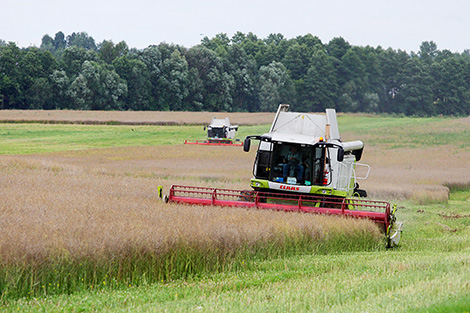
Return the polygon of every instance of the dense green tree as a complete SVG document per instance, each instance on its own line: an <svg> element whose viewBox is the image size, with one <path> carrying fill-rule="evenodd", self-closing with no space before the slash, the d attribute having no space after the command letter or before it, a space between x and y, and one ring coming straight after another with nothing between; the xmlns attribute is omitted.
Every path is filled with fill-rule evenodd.
<svg viewBox="0 0 470 313"><path fill-rule="evenodd" d="M112 62L117 56L115 49L114 43L111 41L104 40L104 41L98 44L98 48L99 54L102 60L110 65Z"/></svg>
<svg viewBox="0 0 470 313"><path fill-rule="evenodd" d="M92 101L93 101L92 96L92 91L89 89L88 82L84 75L80 74L73 80L69 87L67 91L67 96L72 100L70 104L70 109L81 110L91 110L93 106Z"/></svg>
<svg viewBox="0 0 470 313"><path fill-rule="evenodd" d="M55 34L55 35L54 39L47 34L42 37L40 48L41 50L45 50L51 52L55 57L60 58L66 46L66 42L64 33L60 31Z"/></svg>
<svg viewBox="0 0 470 313"><path fill-rule="evenodd" d="M235 45L239 45L243 43L246 38L246 35L242 32L238 31L232 36L231 41L231 43Z"/></svg>
<svg viewBox="0 0 470 313"><path fill-rule="evenodd" d="M435 114L435 104L433 100L432 83L432 78L428 70L430 68L417 57L413 57L408 60L403 71L401 80L402 82L401 89L397 96L400 101L400 105L395 112L403 113L407 115L427 116Z"/></svg>
<svg viewBox="0 0 470 313"><path fill-rule="evenodd" d="M351 46L346 40L341 37L334 37L327 45L327 49L328 55L335 58L339 60L341 60L346 53L351 47Z"/></svg>
<svg viewBox="0 0 470 313"><path fill-rule="evenodd" d="M160 51L157 46L150 46L142 51L139 58L146 66L149 80L150 91L149 89L150 103L150 107L155 110L161 110L159 99L160 95L160 80L162 61L162 56Z"/></svg>
<svg viewBox="0 0 470 313"><path fill-rule="evenodd" d="M115 45L112 41L110 41L104 40L104 41L98 44L98 50L100 58L106 63L111 64L116 58L121 57L127 54L129 49L128 48L127 44L123 41L122 41Z"/></svg>
<svg viewBox="0 0 470 313"><path fill-rule="evenodd" d="M418 54L421 60L421 62L424 62L429 65L432 63L438 54L436 42L435 44L433 41L428 42L427 40L420 45L420 49Z"/></svg>
<svg viewBox="0 0 470 313"><path fill-rule="evenodd" d="M21 79L20 83L23 90L21 99L23 103L22 107L26 107L38 109L48 109L52 108L51 97L51 85L48 78L57 67L56 62L52 54L48 51L41 50L37 48L31 48L24 52L21 59L18 63L21 73L20 77Z"/></svg>
<svg viewBox="0 0 470 313"><path fill-rule="evenodd" d="M251 32L246 35L244 39L241 43L241 48L242 46L244 50L248 57L253 58L258 66L263 63L264 56L266 52L266 45L264 41Z"/></svg>
<svg viewBox="0 0 470 313"><path fill-rule="evenodd" d="M188 77L189 84L188 89L189 93L186 99L186 109L190 111L200 111L204 110L204 105L203 101L204 101L203 93L204 85L202 80L199 75L197 68L189 68Z"/></svg>
<svg viewBox="0 0 470 313"><path fill-rule="evenodd" d="M125 41L121 41L117 43L114 48L114 52L116 57L121 57L129 53L129 48L126 42Z"/></svg>
<svg viewBox="0 0 470 313"><path fill-rule="evenodd" d="M278 47L273 43L269 43L271 44L267 44L264 54L261 54L257 55L257 66L259 67L268 65L273 62L281 59L280 56Z"/></svg>
<svg viewBox="0 0 470 313"><path fill-rule="evenodd" d="M86 50L97 50L96 43L95 45L95 40L85 32L81 32L77 33L73 32L71 35L67 36L66 43L67 41L67 47L71 47L74 46L82 48Z"/></svg>
<svg viewBox="0 0 470 313"><path fill-rule="evenodd" d="M55 34L53 44L56 50L61 50L65 49L67 43L65 37L64 33L61 31L60 31Z"/></svg>
<svg viewBox="0 0 470 313"><path fill-rule="evenodd" d="M104 40L98 44L98 53L101 59L102 60L107 63L110 64L117 58L121 57L125 55L129 52L129 48L124 40L120 42L115 45L111 40Z"/></svg>
<svg viewBox="0 0 470 313"><path fill-rule="evenodd" d="M52 86L50 82L47 78L40 77L34 80L31 86L26 90L25 94L26 102L30 109L54 109L53 98Z"/></svg>
<svg viewBox="0 0 470 313"><path fill-rule="evenodd" d="M151 88L148 70L146 65L142 60L135 58L130 59L128 55L124 55L114 60L113 65L118 75L127 82L127 88L128 90L127 95L123 96L124 109L135 110L151 110Z"/></svg>
<svg viewBox="0 0 470 313"><path fill-rule="evenodd" d="M226 71L232 74L234 81L234 86L231 88L233 101L231 111L253 111L256 104L255 89L256 63L253 58L248 56L241 45L234 45L229 47L226 59L227 62Z"/></svg>
<svg viewBox="0 0 470 313"><path fill-rule="evenodd" d="M390 113L397 112L396 109L399 105L399 98L397 98L403 84L401 80L403 77L402 73L408 60L411 57L404 51L396 51L390 48L380 52L377 57L378 66L381 70L382 95L380 104L379 105L379 112L385 112Z"/></svg>
<svg viewBox="0 0 470 313"><path fill-rule="evenodd" d="M162 62L162 72L160 78L161 93L160 102L160 107L166 110L178 111L186 109L184 101L189 94L189 76L188 63L178 50L174 50L170 57L166 59Z"/></svg>
<svg viewBox="0 0 470 313"><path fill-rule="evenodd" d="M78 74L81 71L82 65L85 61L98 61L98 57L95 51L90 50L86 50L83 48L77 46L73 46L65 49L61 62L61 67L66 73L69 78L73 80Z"/></svg>
<svg viewBox="0 0 470 313"><path fill-rule="evenodd" d="M56 70L50 75L49 79L51 84L51 94L52 98L51 101L51 105L53 109L80 109L73 106L73 99L70 98L68 89L69 91L70 80L67 76L66 72L62 70Z"/></svg>
<svg viewBox="0 0 470 313"><path fill-rule="evenodd" d="M127 85L116 73L94 61L85 61L79 74L70 86L69 93L74 101L75 103L75 107L83 107L88 110L119 110L124 108L123 104L120 98L126 95L127 91Z"/></svg>
<svg viewBox="0 0 470 313"><path fill-rule="evenodd" d="M282 61L284 65L290 72L292 79L295 80L304 79L310 66L311 53L310 55L311 50L305 45L301 45L297 43L295 43L289 47Z"/></svg>
<svg viewBox="0 0 470 313"><path fill-rule="evenodd" d="M189 67L197 70L197 74L200 78L202 83L201 90L203 110L210 111L225 111L230 110L232 102L231 94L230 91L234 83L232 76L224 71L222 62L215 52L202 46L195 46L188 50L186 57Z"/></svg>
<svg viewBox="0 0 470 313"><path fill-rule="evenodd" d="M319 112L323 111L327 108L335 108L336 104L338 87L336 78L337 76L334 65L334 61L332 57L328 56L323 49L319 49L313 53L310 67L308 70L305 80L305 93L306 98L301 102L301 109L310 112Z"/></svg>
<svg viewBox="0 0 470 313"><path fill-rule="evenodd" d="M336 107L337 111L360 112L382 112L424 116L437 114L452 115L470 115L470 50L459 53L439 49L433 41L424 41L416 53L399 50L353 46L341 37L334 38L325 46L318 37L308 34L287 39L281 34L270 34L264 40L252 33L236 32L231 39L222 33L210 38L204 37L200 45L188 49L178 45L161 43L142 50L129 48L123 40L117 44L106 40L96 45L94 39L85 32L73 33L67 36L59 30L54 37L43 35L40 47L19 48L14 44L0 40L0 108L13 109L59 109L66 108L83 109L247 111L275 110L280 102L291 103L294 110L321 111L327 107Z"/></svg>
<svg viewBox="0 0 470 313"><path fill-rule="evenodd" d="M436 112L429 112L446 115L464 115L469 114L468 107L466 104L470 102L470 92L465 77L465 73L467 62L459 60L454 57L446 58L440 63L435 63L430 66L430 74L432 78L433 99Z"/></svg>
<svg viewBox="0 0 470 313"><path fill-rule="evenodd" d="M0 49L0 99L2 108L6 109L21 108L21 95L22 91L20 70L19 63L22 57L22 51L13 43L11 42Z"/></svg>
<svg viewBox="0 0 470 313"><path fill-rule="evenodd" d="M201 40L201 44L205 47L211 50L216 52L219 57L223 57L227 54L230 42L230 40L227 34L225 33L218 33L214 38L210 39L206 36Z"/></svg>
<svg viewBox="0 0 470 313"><path fill-rule="evenodd" d="M258 88L259 107L258 110L266 112L273 112L276 110L280 103L289 103L292 97L293 89L291 81L287 70L283 64L279 62L273 62L267 66L262 66L259 71Z"/></svg>
<svg viewBox="0 0 470 313"><path fill-rule="evenodd" d="M365 66L358 54L359 49L350 49L342 56L338 71L338 82L340 90L340 96L342 100L340 99L338 107L341 110L356 112L360 110L363 99L363 97L367 91L367 79Z"/></svg>
<svg viewBox="0 0 470 313"><path fill-rule="evenodd" d="M54 45L54 39L47 34L42 37L41 44L40 48L47 51L54 52L56 49Z"/></svg>
<svg viewBox="0 0 470 313"><path fill-rule="evenodd" d="M367 46L357 50L356 53L364 66L363 83L363 90L361 90L361 101L359 109L360 112L379 112L380 95L383 95L382 72L379 65L378 54L383 50L380 48L375 49L369 46Z"/></svg>

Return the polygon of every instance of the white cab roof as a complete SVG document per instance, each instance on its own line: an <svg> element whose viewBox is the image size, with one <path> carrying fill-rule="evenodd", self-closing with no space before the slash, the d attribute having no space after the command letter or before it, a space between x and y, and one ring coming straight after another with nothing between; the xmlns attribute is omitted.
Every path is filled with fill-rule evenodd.
<svg viewBox="0 0 470 313"><path fill-rule="evenodd" d="M264 135L270 137L272 141L290 142L300 144L307 144L312 145L319 141L320 137L326 138L326 125L329 124L329 141L340 141L339 131L336 117L336 113L334 109L327 109L325 114L302 113L292 112L287 112L283 110L278 110L277 115L271 127L270 133Z"/></svg>

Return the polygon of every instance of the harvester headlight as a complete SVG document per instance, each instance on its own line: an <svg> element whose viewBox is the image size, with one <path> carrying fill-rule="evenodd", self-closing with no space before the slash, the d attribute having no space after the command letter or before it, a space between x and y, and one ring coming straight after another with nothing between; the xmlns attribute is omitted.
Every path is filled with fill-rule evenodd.
<svg viewBox="0 0 470 313"><path fill-rule="evenodd" d="M255 185L257 187L259 187L261 184L258 182L256 182Z"/></svg>

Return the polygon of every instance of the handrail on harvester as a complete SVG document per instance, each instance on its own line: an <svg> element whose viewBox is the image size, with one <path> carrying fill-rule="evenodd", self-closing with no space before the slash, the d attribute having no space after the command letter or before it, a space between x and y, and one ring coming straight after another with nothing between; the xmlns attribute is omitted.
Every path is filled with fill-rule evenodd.
<svg viewBox="0 0 470 313"><path fill-rule="evenodd" d="M190 186L172 185L169 192L168 201L171 202L204 205L212 205L232 207L250 207L260 209L268 209L282 211L312 213L349 216L359 218L366 218L378 224L383 231L387 232L391 222L390 205L388 202L371 200L359 199L336 198L311 195L293 194L285 194L255 191L249 191L215 188Z"/></svg>

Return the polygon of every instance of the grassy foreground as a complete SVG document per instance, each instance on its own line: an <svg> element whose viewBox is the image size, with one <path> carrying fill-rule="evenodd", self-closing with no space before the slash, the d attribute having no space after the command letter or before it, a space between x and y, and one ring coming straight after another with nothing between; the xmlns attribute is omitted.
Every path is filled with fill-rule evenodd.
<svg viewBox="0 0 470 313"><path fill-rule="evenodd" d="M400 217L407 223L401 248L387 251L365 252L340 252L325 254L307 254L257 262L252 267L210 275L204 277L109 290L105 286L97 290L70 295L50 296L4 303L1 308L5 311L35 312L39 310L76 312L82 311L107 312L256 312L450 312L468 312L470 308L470 248L469 213L470 191L454 192L449 203L421 206L405 203L400 212Z"/></svg>

